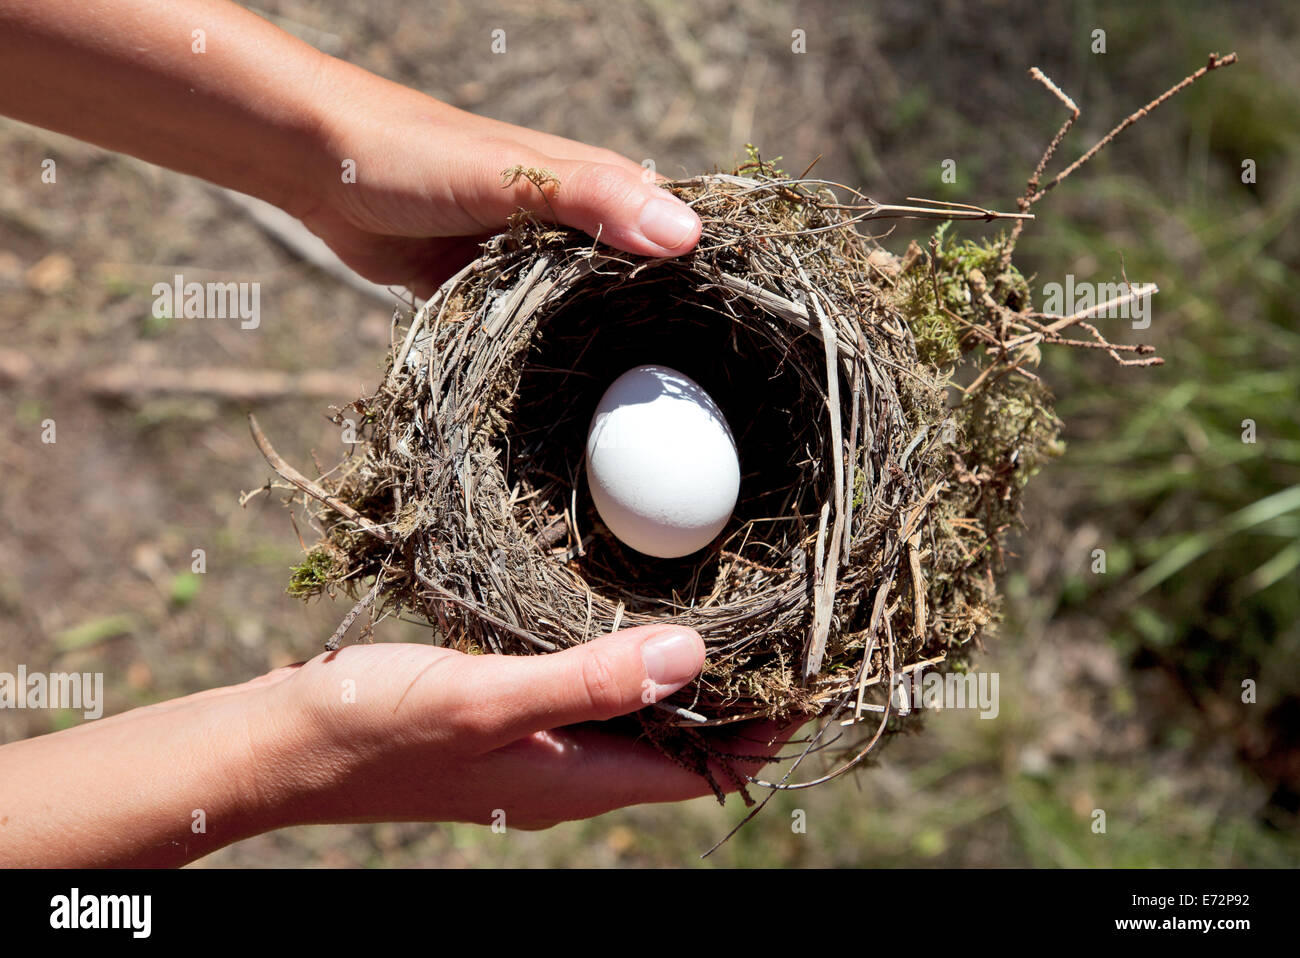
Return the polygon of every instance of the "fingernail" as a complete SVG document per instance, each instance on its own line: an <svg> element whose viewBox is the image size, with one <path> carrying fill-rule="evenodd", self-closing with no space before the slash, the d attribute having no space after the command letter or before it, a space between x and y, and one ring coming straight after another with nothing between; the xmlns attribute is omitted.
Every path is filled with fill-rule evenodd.
<svg viewBox="0 0 1300 958"><path fill-rule="evenodd" d="M678 200L666 196L650 200L642 210L639 225L642 235L653 243L669 250L677 249L688 241L696 230L697 218L690 208Z"/></svg>
<svg viewBox="0 0 1300 958"><path fill-rule="evenodd" d="M693 632L675 629L656 635L645 642L642 647L643 660L649 679L659 685L678 686L684 684L696 675L700 667L699 640Z"/></svg>

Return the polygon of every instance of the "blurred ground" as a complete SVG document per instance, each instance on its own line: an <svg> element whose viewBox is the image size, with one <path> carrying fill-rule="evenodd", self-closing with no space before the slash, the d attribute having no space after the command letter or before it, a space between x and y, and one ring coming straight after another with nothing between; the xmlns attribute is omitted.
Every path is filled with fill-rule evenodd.
<svg viewBox="0 0 1300 958"><path fill-rule="evenodd" d="M1114 282L1122 252L1130 277L1161 285L1153 326L1144 334L1170 361L1157 373L1114 369L1104 357L1074 353L1048 362L1044 375L1059 394L1071 449L1033 484L1027 527L1007 575L1008 620L983 665L1001 673L1002 713L995 722L956 712L933 716L924 734L894 741L871 770L828 787L782 796L710 860L713 865L1296 865L1298 586L1300 512L1233 518L1299 482L1296 243L1286 230L1300 202L1297 10L1283 3L1251 5L1249 17L1207 5L1083 3L1054 18L1032 2L855 4L655 0L640 4L478 3L327 2L267 2L264 14L330 52L470 110L616 149L671 176L732 163L751 140L796 173L821 153L818 172L888 201L919 194L1009 208L1061 117L1059 106L1024 73L1038 64L1085 110L1062 155L1071 159L1120 118L1201 64L1210 50L1239 52L1243 64L1208 79L1143 122L1040 206L1017 260L1042 283L1074 275ZM250 677L317 652L347 603L302 605L283 594L299 545L278 499L237 500L270 476L248 436L240 405L199 398L110 403L81 394L83 372L110 363L337 371L356 388L258 405L258 417L288 460L334 462L342 450L325 407L360 395L380 373L391 310L294 259L206 185L22 125L0 120L0 413L6 426L0 513L0 669L105 671L111 712ZM541 833L497 835L473 826L390 825L291 829L214 853L200 865L689 865L742 815L704 799L684 806L634 808ZM262 325L151 318L151 286L181 270L188 278L262 282ZM0 742L41 733L77 720L60 714L4 712ZM1168 555L1192 557L1135 599L1120 586ZM378 640L421 640L419 627L386 622ZM1260 440L1248 448L1238 437L1243 416L1258 420ZM1259 681L1259 705L1240 704L1240 681ZM1110 557L1105 581L1088 572L1094 548ZM1240 184L1242 157L1258 161L1258 185ZM40 186L41 161L56 158L58 185ZM44 419L57 420L58 444L39 443ZM190 575L192 550L206 550L207 574ZM1089 52L1095 28L1107 30L1107 53ZM807 835L791 832L793 809L807 811ZM506 30L507 53L489 52L495 28ZM806 30L807 53L790 53L794 29ZM957 183L940 181L945 158L957 160ZM1092 833L1094 809L1106 811L1107 834Z"/></svg>

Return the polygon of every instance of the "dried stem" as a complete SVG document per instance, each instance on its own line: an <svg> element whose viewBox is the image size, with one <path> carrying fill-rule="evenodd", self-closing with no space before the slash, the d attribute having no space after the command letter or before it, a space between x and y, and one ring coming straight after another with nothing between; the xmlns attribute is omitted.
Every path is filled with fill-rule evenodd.
<svg viewBox="0 0 1300 958"><path fill-rule="evenodd" d="M1232 65L1239 60L1235 52L1221 58L1217 53L1211 53L1205 65L1123 120L1092 147L1060 173L1044 187L1038 186L1047 166L1066 135L1082 113L1073 100L1038 67L1031 68L1029 75L1044 85L1066 108L1070 113L1044 152L1028 182L1025 195L1018 200L1018 207L1021 213L1025 213L1048 192L1080 168L1125 130L1169 99L1214 69ZM1018 220L1004 246L1001 258L1001 270L1005 271L1010 262L1016 244L1023 230L1023 220Z"/></svg>
<svg viewBox="0 0 1300 958"><path fill-rule="evenodd" d="M248 417L251 434L260 451L274 470L284 479L347 519L355 523L376 538L384 542L391 542L393 538L390 532L360 514L356 509L329 493L307 478L286 462L275 450L261 429L254 415L250 413Z"/></svg>
<svg viewBox="0 0 1300 958"><path fill-rule="evenodd" d="M1171 98L1211 71L1237 62L1238 58L1236 52L1220 58L1217 54L1210 54L1207 64L1124 119L1082 156L1063 170L1050 182L1030 198L1031 205L1081 167L1116 138L1119 134Z"/></svg>

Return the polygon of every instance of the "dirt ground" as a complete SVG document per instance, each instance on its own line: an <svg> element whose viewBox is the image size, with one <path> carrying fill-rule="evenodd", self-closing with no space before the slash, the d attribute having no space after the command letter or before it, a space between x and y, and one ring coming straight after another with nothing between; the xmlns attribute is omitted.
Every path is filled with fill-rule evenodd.
<svg viewBox="0 0 1300 958"><path fill-rule="evenodd" d="M285 595L288 570L302 552L278 495L238 501L271 477L245 427L249 407L290 462L334 462L343 451L327 407L359 396L377 380L388 342L391 306L338 282L285 250L211 186L21 124L0 120L0 415L5 425L0 515L0 669L104 671L109 713L250 677L315 654L347 608L346 600L305 605ZM819 172L889 201L920 194L1009 207L1059 120L1059 108L1024 75L1037 63L1087 107L1073 153L1133 107L1198 66L1203 36L1266 61L1294 48L1295 33L1202 10L1164 44L1120 4L1087 4L1049 24L1034 2L853 4L651 0L643 3L477 2L420 3L264 0L260 12L325 50L474 112L613 148L670 176L731 164L751 141L798 172L820 154ZM1053 592L1105 537L1105 516L1088 517L1088 484L1073 480L1070 454L1038 478L1025 531L1006 579L1010 617L986 665L1001 672L1005 702L999 722L943 713L921 735L892 743L876 765L854 779L778 801L708 862L718 865L882 865L1295 864L1295 836L1259 824L1269 787L1238 765L1232 741L1153 732L1185 705L1162 672L1135 669L1086 609L1061 614ZM742 809L702 800L680 807L640 807L538 833L498 836L473 826L392 825L295 828L248 840L209 856L199 867L296 866L688 865L737 821ZM112 365L146 381L150 369L329 370L340 391L247 404L201 395L108 399L89 390L92 374ZM154 319L151 286L179 271L189 279L261 283L262 324L253 331L224 320ZM1140 173L1155 181L1186 158L1160 145L1171 128L1153 120L1094 172ZM1085 255L1058 232L1036 252L1029 232L1025 270L1063 273ZM38 735L77 720L73 716L29 711L0 714L0 742ZM1076 189L1049 210L1061 219L1096 214L1089 191ZM377 641L422 641L428 629L390 620ZM1105 21L1111 52L1089 54L1088 31ZM1135 243L1133 223L1111 222L1110 246ZM1088 829L1096 808L1110 809L1109 843ZM58 185L40 185L41 162L57 159ZM957 186L940 182L941 161L957 158ZM791 832L792 810L808 811L808 835ZM491 30L506 30L507 53L490 53ZM791 54L792 30L806 30L807 54ZM1099 358L1070 357L1096 366L1100 383L1115 374ZM57 443L41 443L42 423L56 421ZM204 550L206 573L190 573L195 549Z"/></svg>

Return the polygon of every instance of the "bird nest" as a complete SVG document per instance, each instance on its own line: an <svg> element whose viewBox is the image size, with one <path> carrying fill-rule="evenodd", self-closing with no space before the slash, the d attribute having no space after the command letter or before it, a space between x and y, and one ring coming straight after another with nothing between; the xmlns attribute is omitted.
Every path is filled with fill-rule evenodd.
<svg viewBox="0 0 1300 958"><path fill-rule="evenodd" d="M716 768L739 783L747 778L714 743L708 727L753 719L823 718L822 733L851 719L869 721L866 747L854 747L845 769L901 722L889 691L910 671L960 669L998 615L995 577L1026 481L1059 446L1049 395L1033 371L1040 343L1067 341L1031 308L1028 286L1009 260L1014 239L957 242L942 225L928 244L894 257L858 227L895 216L982 220L1026 216L947 204L886 207L838 184L789 176L754 156L738 169L664 184L699 213L704 231L694 252L671 260L630 256L522 213L415 313L398 313L388 369L377 391L336 412L337 423L356 426L357 452L323 477L311 481L278 458L254 422L254 435L281 476L302 492L321 538L294 573L289 591L306 596L342 590L359 600L330 642L333 648L358 615L413 614L434 627L435 642L469 653L536 654L572 647L624 627L666 621L694 627L706 641L707 662L699 679L637 716L654 744L707 778L721 799ZM681 559L652 559L628 549L602 524L585 483L584 445L592 414L605 388L626 369L651 362L694 378L719 404L735 436L743 478L734 516L711 545ZM563 187L541 170L522 171L541 191Z"/></svg>

